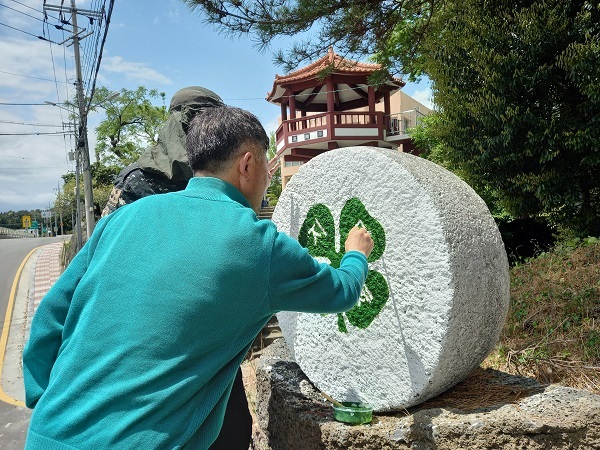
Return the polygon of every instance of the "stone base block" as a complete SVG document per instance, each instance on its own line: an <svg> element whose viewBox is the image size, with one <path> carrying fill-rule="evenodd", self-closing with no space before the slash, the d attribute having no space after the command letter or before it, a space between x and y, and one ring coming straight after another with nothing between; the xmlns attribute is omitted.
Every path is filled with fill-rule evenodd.
<svg viewBox="0 0 600 450"><path fill-rule="evenodd" d="M260 450L327 450L350 449L373 450L446 450L525 449L529 450L556 449L600 449L600 396L588 392L554 385L542 386L532 379L519 377L496 371L479 369L449 391L418 406L401 412L378 414L370 425L347 425L334 421L332 407L307 378L296 363L291 360L282 338L266 348L257 365L257 412L261 426L268 438L268 445L262 444Z"/></svg>

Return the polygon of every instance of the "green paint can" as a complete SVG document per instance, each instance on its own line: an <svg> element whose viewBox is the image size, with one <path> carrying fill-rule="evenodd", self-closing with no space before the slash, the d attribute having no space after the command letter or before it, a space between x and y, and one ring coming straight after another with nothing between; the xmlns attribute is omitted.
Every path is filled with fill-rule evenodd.
<svg viewBox="0 0 600 450"><path fill-rule="evenodd" d="M372 416L373 410L372 406L366 404L353 402L341 402L341 405L333 405L335 420L346 423L355 424L364 424L372 422Z"/></svg>

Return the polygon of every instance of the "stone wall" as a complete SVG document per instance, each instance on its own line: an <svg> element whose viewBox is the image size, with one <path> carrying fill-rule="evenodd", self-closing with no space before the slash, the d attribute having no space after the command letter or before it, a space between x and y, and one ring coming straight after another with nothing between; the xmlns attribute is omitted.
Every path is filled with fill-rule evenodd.
<svg viewBox="0 0 600 450"><path fill-rule="evenodd" d="M257 365L257 411L260 425L267 437L267 443L257 444L256 450L435 450L525 450L600 449L600 396L584 391L554 385L542 386L534 380L490 370L479 370L450 391L419 406L395 414L377 414L370 425L348 425L334 421L332 406L320 396L319 392L291 358L281 338L266 348Z"/></svg>

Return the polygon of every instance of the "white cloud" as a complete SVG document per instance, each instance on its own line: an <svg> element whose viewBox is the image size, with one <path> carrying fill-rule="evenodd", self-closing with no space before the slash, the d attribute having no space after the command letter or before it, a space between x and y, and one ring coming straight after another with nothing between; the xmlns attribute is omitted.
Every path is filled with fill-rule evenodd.
<svg viewBox="0 0 600 450"><path fill-rule="evenodd" d="M127 80L144 83L148 82L164 84L172 84L172 81L167 77L143 63L128 61L119 56L110 56L102 58L102 72L109 72L115 74L120 74L125 76Z"/></svg>
<svg viewBox="0 0 600 450"><path fill-rule="evenodd" d="M62 102L67 99L67 91L73 89L72 85L66 84L64 76L65 71L61 48L54 46L55 57L61 56L60 65L57 60L55 70L50 57L49 44L38 40L10 36L0 41L0 66L3 73L0 73L0 102L15 104L0 106L0 184L0 211L43 208L48 206L48 202L52 202L55 195L53 191L62 181L60 177L74 167L67 162L66 152L72 148L72 140L70 136L50 135L18 135L22 133L46 133L62 131L61 124L68 121L68 113L56 107L44 105L22 105L18 103L32 103L39 104L45 101ZM56 127L25 125L26 124L57 125ZM53 82L56 69L58 83Z"/></svg>
<svg viewBox="0 0 600 450"><path fill-rule="evenodd" d="M41 135L43 136L30 135L28 136L0 136L0 211L43 208L47 206L53 199L55 195L54 190L62 181L60 177L72 169L72 165L67 162L65 144L70 140L61 136ZM35 129L26 126L18 127L14 126L9 132L47 132L47 130Z"/></svg>
<svg viewBox="0 0 600 450"><path fill-rule="evenodd" d="M0 74L0 94L1 98L18 97L22 101L32 98L40 99L40 97L50 100L56 101L56 95L57 85L61 96L61 102L66 94L66 89L72 86L65 84L64 69L64 61L59 65L53 66L48 43L26 39L9 38L0 41L0 66L3 70ZM54 80L55 69L58 82L45 80Z"/></svg>
<svg viewBox="0 0 600 450"><path fill-rule="evenodd" d="M275 116L273 119L263 125L268 135L270 136L271 132L275 132L278 128L280 124L280 116Z"/></svg>
<svg viewBox="0 0 600 450"><path fill-rule="evenodd" d="M427 88L420 90L415 90L411 96L416 100L425 106L430 109L434 109L433 98L433 94L431 88L427 87Z"/></svg>

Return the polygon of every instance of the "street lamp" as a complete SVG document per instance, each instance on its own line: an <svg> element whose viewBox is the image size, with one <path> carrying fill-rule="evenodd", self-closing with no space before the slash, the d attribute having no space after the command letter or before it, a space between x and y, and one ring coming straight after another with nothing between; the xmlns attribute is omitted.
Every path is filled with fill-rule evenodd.
<svg viewBox="0 0 600 450"><path fill-rule="evenodd" d="M82 168L84 188L85 213L87 237L89 239L93 231L95 224L95 220L93 208L93 190L90 166L90 159L87 135L87 118L89 110L94 107L99 106L104 102L112 100L120 96L120 92L116 91L112 92L107 98L96 104L92 104L86 105L83 96L83 91L80 84L78 84L78 89L79 123L77 138L77 152L83 156L82 161ZM55 103L46 101L45 103L65 109L69 109Z"/></svg>

